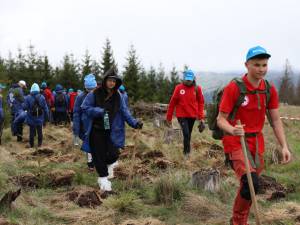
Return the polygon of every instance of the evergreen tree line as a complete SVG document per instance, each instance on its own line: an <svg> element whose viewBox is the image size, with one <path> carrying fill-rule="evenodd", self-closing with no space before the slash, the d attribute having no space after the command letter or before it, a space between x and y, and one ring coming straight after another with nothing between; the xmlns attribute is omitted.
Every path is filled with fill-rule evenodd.
<svg viewBox="0 0 300 225"><path fill-rule="evenodd" d="M25 54L22 49L18 49L16 56L9 54L8 58L0 58L0 83L5 84L9 87L12 83L16 83L20 80L25 80L29 86L35 82L41 84L44 80L50 88L54 89L56 84L61 84L64 88L83 89L83 83L84 76L90 73L95 74L97 81L100 82L104 74L111 68L119 69L113 55L110 40L106 39L99 62L92 57L87 49L81 61L77 61L72 54L66 54L63 58L61 66L52 67L47 55L39 55L34 46L30 44ZM156 102L167 103L171 97L174 87L180 82L178 74L175 67L167 74L161 64L158 69L151 67L148 71L142 66L133 45L129 48L125 66L118 73L123 79L130 101L142 100L146 102Z"/></svg>
<svg viewBox="0 0 300 225"><path fill-rule="evenodd" d="M79 63L72 54L66 54L63 58L61 66L53 67L49 61L48 56L38 54L33 45L30 44L26 53L20 48L14 58L10 52L7 59L0 57L0 83L8 85L24 79L29 85L35 82L40 83L44 81L52 88L57 84L61 84L64 88L83 89L83 79L85 75L92 73L96 75L97 81L101 82L103 75L112 67L118 70L118 66L114 58L110 41L108 38L104 45L100 62L92 58L88 49ZM122 78L130 99L130 101L136 102L138 99L147 102L153 102L168 103L169 100L175 87L180 81L178 73L175 67L167 74L161 64L158 68L151 67L147 70L142 66L133 45L131 45L128 54L124 68L119 73ZM300 105L300 77L297 83L293 79L293 72L287 59L283 75L280 80L279 91L279 98L281 102L293 105ZM187 69L186 65L183 69Z"/></svg>

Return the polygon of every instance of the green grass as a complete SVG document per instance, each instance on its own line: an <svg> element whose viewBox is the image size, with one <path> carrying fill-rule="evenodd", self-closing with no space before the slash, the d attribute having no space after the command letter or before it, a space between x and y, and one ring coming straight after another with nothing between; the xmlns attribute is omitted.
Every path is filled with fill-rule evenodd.
<svg viewBox="0 0 300 225"><path fill-rule="evenodd" d="M128 192L130 191L126 192L122 192L118 195L117 196L113 196L104 201L104 205L106 206L114 209L120 213L123 213L137 215L142 208L142 206L141 202L138 198L136 194L133 192Z"/></svg>

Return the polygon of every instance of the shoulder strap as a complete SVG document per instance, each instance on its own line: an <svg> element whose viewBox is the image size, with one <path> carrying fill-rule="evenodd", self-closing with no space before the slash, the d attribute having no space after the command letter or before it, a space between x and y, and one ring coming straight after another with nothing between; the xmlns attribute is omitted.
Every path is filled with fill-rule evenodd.
<svg viewBox="0 0 300 225"><path fill-rule="evenodd" d="M273 126L273 124L269 109L267 107L270 101L271 95L271 85L269 81L268 80L264 80L265 82L265 86L266 102L266 115L269 122L271 126L272 128Z"/></svg>
<svg viewBox="0 0 300 225"><path fill-rule="evenodd" d="M266 107L268 105L270 100L271 94L271 85L269 81L268 80L264 80L265 82L265 86L266 100Z"/></svg>
<svg viewBox="0 0 300 225"><path fill-rule="evenodd" d="M245 84L242 78L235 78L231 81L235 82L239 89L239 91L240 93L238 98L231 113L229 115L229 120L234 120L235 117L238 110L238 109L244 101L246 93L247 93L247 89Z"/></svg>

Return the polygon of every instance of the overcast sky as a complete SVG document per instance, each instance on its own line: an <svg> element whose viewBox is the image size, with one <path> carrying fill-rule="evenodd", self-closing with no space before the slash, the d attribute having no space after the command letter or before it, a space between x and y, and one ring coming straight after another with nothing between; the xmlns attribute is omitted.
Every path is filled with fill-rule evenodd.
<svg viewBox="0 0 300 225"><path fill-rule="evenodd" d="M94 58L100 59L102 48L106 38L110 38L116 61L121 68L124 64L130 43L134 45L142 64L147 68L151 65L157 67L161 62L168 71L174 65L181 69L185 63L197 71L219 71L242 70L246 52L251 46L260 45L266 48L271 54L270 69L282 69L287 57L294 69L300 70L300 0L253 0L249 1L233 0L105 0L0 0L0 55L6 57L10 49L15 55L18 47L25 49L31 42L41 54L46 53L49 57L52 64L60 63L65 53L73 53L77 59L81 59L87 48Z"/></svg>

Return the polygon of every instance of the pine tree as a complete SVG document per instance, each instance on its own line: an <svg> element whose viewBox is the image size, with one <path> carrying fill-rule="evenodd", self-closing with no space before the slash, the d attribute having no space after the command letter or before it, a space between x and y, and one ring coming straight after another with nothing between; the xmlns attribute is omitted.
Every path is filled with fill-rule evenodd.
<svg viewBox="0 0 300 225"><path fill-rule="evenodd" d="M48 86L53 85L53 77L52 68L50 64L49 63L48 56L46 55L42 56L39 56L36 63L36 73L38 73L38 77L39 77L38 81L34 81L37 82L39 82L41 84L42 82L46 82Z"/></svg>
<svg viewBox="0 0 300 225"><path fill-rule="evenodd" d="M149 84L147 74L144 68L141 68L140 74L139 77L139 87L138 91L139 99L140 100L147 102L150 101L150 97L152 93L149 87Z"/></svg>
<svg viewBox="0 0 300 225"><path fill-rule="evenodd" d="M136 52L133 45L131 45L128 53L127 62L125 66L125 70L123 73L123 81L127 91L129 98L130 99L135 102L138 100L139 96L139 77L141 69L140 68L140 63L136 54Z"/></svg>
<svg viewBox="0 0 300 225"><path fill-rule="evenodd" d="M172 94L176 86L177 85L181 82L180 81L178 74L178 71L177 71L175 66L174 65L171 71L170 82L170 84L169 95L173 95Z"/></svg>
<svg viewBox="0 0 300 225"><path fill-rule="evenodd" d="M93 60L92 63L92 69L91 67L92 72L95 76L97 81L100 82L101 80L101 69L99 63L95 60Z"/></svg>
<svg viewBox="0 0 300 225"><path fill-rule="evenodd" d="M288 58L286 61L284 75L282 76L279 91L279 96L280 102L291 104L293 100L294 96L294 88L291 79L292 73L291 66L288 60Z"/></svg>
<svg viewBox="0 0 300 225"><path fill-rule="evenodd" d="M155 69L152 65L150 68L150 69L147 74L148 80L147 89L150 91L148 92L149 96L147 97L147 101L154 102L156 98L157 88L157 74Z"/></svg>
<svg viewBox="0 0 300 225"><path fill-rule="evenodd" d="M296 105L300 105L300 76L298 76L298 80L297 85L295 89L295 103Z"/></svg>
<svg viewBox="0 0 300 225"><path fill-rule="evenodd" d="M8 80L7 74L5 62L4 57L3 59L0 55L0 83L3 84L8 82L7 78Z"/></svg>
<svg viewBox="0 0 300 225"><path fill-rule="evenodd" d="M170 84L169 79L166 77L165 72L165 71L162 64L160 64L158 71L157 78L156 83L157 81L157 88L156 101L162 103L166 103L168 100L168 95L167 95Z"/></svg>
<svg viewBox="0 0 300 225"><path fill-rule="evenodd" d="M12 56L12 54L13 53L9 52L8 59L5 61L7 74L8 82L9 83L15 83L18 79L18 78L15 73L16 71L16 63Z"/></svg>
<svg viewBox="0 0 300 225"><path fill-rule="evenodd" d="M86 50L83 61L83 65L81 71L81 83L85 82L84 81L84 76L86 76L86 75L91 73L92 71L92 61L91 56L88 51L89 50Z"/></svg>
<svg viewBox="0 0 300 225"><path fill-rule="evenodd" d="M76 89L81 88L80 77L79 66L74 59L73 55L71 53L70 55L66 54L64 57L63 62L63 68L59 71L57 79L57 82L61 84L64 88L74 88Z"/></svg>
<svg viewBox="0 0 300 225"><path fill-rule="evenodd" d="M103 54L102 59L100 65L101 70L101 74L103 75L110 69L114 67L117 71L117 66L114 59L110 41L109 39L106 39L106 41L105 45L103 49Z"/></svg>

